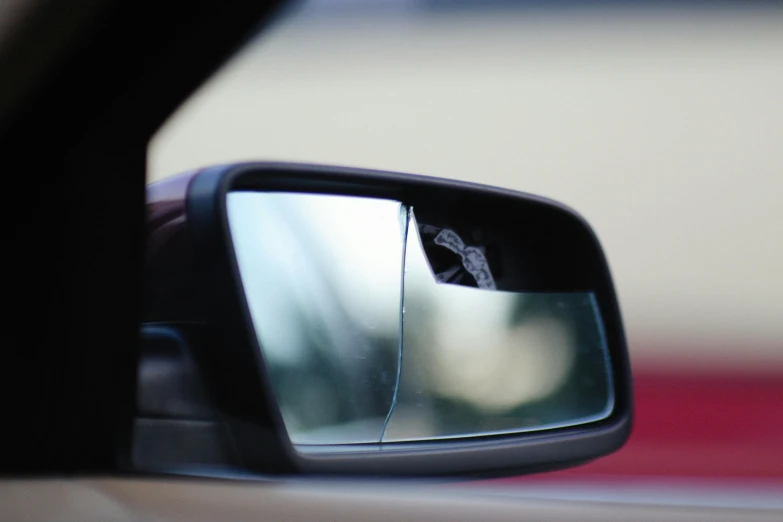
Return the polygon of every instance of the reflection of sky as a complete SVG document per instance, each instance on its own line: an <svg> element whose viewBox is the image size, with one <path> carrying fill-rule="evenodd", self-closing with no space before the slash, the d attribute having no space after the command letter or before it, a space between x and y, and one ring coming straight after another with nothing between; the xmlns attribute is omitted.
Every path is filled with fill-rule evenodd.
<svg viewBox="0 0 783 522"><path fill-rule="evenodd" d="M357 321L365 324L369 321L387 329L397 328L396 316L389 317L389 308L399 309L402 266L402 232L399 219L401 206L399 202L379 199L339 196L285 194L286 209L299 214L301 222L311 229L313 235L324 247L321 254L329 260L324 264L338 283L334 286L337 292L344 294L342 300Z"/></svg>
<svg viewBox="0 0 783 522"><path fill-rule="evenodd" d="M297 302L305 302L307 297L301 294L307 290L316 298L327 290L317 291L323 283L314 274L311 265L314 261L311 255L297 242L288 222L280 218L273 205L259 204L258 195L247 193L230 193L228 197L227 209L234 247L250 312L257 331L263 332L265 355L276 360L292 363L306 358L304 332L289 326L296 323ZM275 245L274 256L269 256L269 245Z"/></svg>
<svg viewBox="0 0 783 522"><path fill-rule="evenodd" d="M400 278L402 262L402 243L399 219L400 204L392 201L336 196L249 192L235 192L228 195L229 222L251 313L258 329L262 331L270 350L278 346L287 347L271 355L285 359L293 357L297 344L284 337L302 335L289 326L296 320L288 315L298 305L319 314L334 309L329 301L339 302L358 324L366 328L394 332L397 328L397 317L400 299Z"/></svg>

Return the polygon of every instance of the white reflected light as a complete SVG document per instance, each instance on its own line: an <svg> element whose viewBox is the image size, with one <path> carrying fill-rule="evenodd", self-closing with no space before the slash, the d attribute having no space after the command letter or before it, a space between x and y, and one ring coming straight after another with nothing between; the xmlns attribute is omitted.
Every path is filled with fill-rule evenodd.
<svg viewBox="0 0 783 522"><path fill-rule="evenodd" d="M337 283L334 288L354 320L365 326L392 331L397 331L402 267L402 235L399 223L400 203L395 201L359 197L292 194L276 194L286 196L286 207L300 214L303 220L311 229L314 237L325 247L320 254L328 258L323 264Z"/></svg>
<svg viewBox="0 0 783 522"><path fill-rule="evenodd" d="M400 204L394 201L342 196L254 192L233 192L228 195L229 222L242 275L254 320L264 325L264 336L288 335L284 331L288 324L280 316L282 306L270 308L269 303L278 300L281 305L294 298L304 307L319 313L330 308L325 301L331 300L340 303L353 320L367 329L397 332L400 301L400 279L402 271L402 239L399 223ZM274 294L275 298L261 297L265 294Z"/></svg>

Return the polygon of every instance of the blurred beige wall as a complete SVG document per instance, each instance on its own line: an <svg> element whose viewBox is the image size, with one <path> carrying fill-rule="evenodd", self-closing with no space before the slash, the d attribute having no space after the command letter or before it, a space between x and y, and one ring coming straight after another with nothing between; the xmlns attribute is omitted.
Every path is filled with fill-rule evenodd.
<svg viewBox="0 0 783 522"><path fill-rule="evenodd" d="M783 175L783 31L783 9L565 12L556 15L540 11L403 18L290 19L251 44L193 97L156 136L150 151L150 181L197 166L252 159L288 160L360 166L476 181L532 192L560 200L579 210L598 231L615 275L635 361L663 362L691 360L697 364L742 365L783 368Z"/></svg>

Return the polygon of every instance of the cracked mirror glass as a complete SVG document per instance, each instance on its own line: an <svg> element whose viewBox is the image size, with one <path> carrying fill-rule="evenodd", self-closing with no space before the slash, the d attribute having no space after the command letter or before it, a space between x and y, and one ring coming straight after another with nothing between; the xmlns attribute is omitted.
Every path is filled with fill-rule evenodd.
<svg viewBox="0 0 783 522"><path fill-rule="evenodd" d="M577 425L605 418L611 413L614 401L607 347L596 297L591 291L543 291L535 268L552 264L533 247L517 241L514 229L465 208L450 213L394 200L314 194L239 191L227 194L228 221L247 306L291 442L303 449L310 445L400 442L525 432Z"/></svg>

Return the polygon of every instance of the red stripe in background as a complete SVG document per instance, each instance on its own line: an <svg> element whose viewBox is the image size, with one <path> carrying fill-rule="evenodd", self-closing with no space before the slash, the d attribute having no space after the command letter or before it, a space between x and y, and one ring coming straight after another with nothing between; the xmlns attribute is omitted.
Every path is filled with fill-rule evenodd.
<svg viewBox="0 0 783 522"><path fill-rule="evenodd" d="M694 375L676 375L671 372L643 370L634 372L635 416L634 429L626 446L614 454L573 469L533 476L507 479L501 481L583 480L587 479L642 478L774 479L783 481L783 374L765 375L719 373Z"/></svg>

